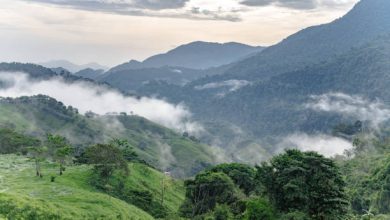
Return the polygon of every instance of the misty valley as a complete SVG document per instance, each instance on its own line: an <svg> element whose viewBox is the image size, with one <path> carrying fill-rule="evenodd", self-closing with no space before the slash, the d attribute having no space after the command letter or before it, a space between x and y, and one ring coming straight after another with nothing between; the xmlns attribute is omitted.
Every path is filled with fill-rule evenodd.
<svg viewBox="0 0 390 220"><path fill-rule="evenodd" d="M35 0L5 0L4 6L0 6L0 135L0 220L102 219L141 220L155 219L178 220L183 219L206 220L390 220L390 0L319 0L297 1L228 0L211 2L196 0L162 1L140 0L111 1L106 0L73 1ZM227 39L259 45L233 42L223 43Z"/></svg>

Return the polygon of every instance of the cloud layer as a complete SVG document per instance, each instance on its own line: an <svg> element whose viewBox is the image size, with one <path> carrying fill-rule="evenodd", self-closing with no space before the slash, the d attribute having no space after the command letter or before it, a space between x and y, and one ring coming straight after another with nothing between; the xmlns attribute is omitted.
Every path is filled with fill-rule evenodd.
<svg viewBox="0 0 390 220"><path fill-rule="evenodd" d="M352 143L344 139L330 136L322 134L314 135L310 135L302 133L297 134L293 134L286 137L278 144L284 149L285 147L290 148L296 148L303 151L314 151L318 152L323 155L329 157L337 155L341 155L347 150L352 149Z"/></svg>
<svg viewBox="0 0 390 220"><path fill-rule="evenodd" d="M243 0L245 1L241 1L241 4L248 6L262 7L271 5L274 6L288 8L302 10L306 10L313 9L321 7L333 7L342 6L348 4L349 4L353 1L350 0Z"/></svg>
<svg viewBox="0 0 390 220"><path fill-rule="evenodd" d="M342 93L330 93L311 97L312 101L304 106L317 111L332 112L355 118L356 119L370 122L373 127L377 128L384 122L390 120L390 108L379 100L373 101L368 100L360 96L352 96Z"/></svg>
<svg viewBox="0 0 390 220"><path fill-rule="evenodd" d="M98 86L92 83L82 82L66 83L60 78L42 81L32 81L26 74L20 73L3 73L0 73L0 82L6 82L6 87L0 90L0 97L12 97L29 96L41 94L47 95L56 99L62 102L66 105L70 105L77 108L81 113L85 113L89 111L102 115L115 112L118 113L120 112L133 113L170 128L180 131L198 132L202 129L200 125L191 121L191 114L185 106L177 105L176 106L162 100L150 98L143 98L137 99L133 97L127 97L116 91L102 86Z"/></svg>
<svg viewBox="0 0 390 220"><path fill-rule="evenodd" d="M140 16L158 17L181 18L199 20L222 20L235 22L241 20L238 14L231 10L223 10L222 7L212 10L193 6L185 7L190 0L86 0L28 0L31 2L41 3L76 9L90 11L96 11L121 15Z"/></svg>

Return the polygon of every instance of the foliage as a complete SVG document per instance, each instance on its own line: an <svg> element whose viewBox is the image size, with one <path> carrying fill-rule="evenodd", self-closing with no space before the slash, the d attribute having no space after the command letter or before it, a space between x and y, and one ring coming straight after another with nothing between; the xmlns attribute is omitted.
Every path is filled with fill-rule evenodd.
<svg viewBox="0 0 390 220"><path fill-rule="evenodd" d="M223 205L218 205L215 207L213 215L214 215L214 220L231 220L233 219L233 215L231 211L229 206L225 204L221 204Z"/></svg>
<svg viewBox="0 0 390 220"><path fill-rule="evenodd" d="M204 172L197 175L194 180L188 180L185 182L186 190L186 199L185 203L181 206L181 215L188 217L193 217L199 215L204 214L210 211L214 210L217 204L231 204L237 200L236 188L233 182L227 175L223 173Z"/></svg>
<svg viewBox="0 0 390 220"><path fill-rule="evenodd" d="M35 146L35 147L40 145L40 141L37 139L33 137L28 136L21 134L10 128L0 128L0 154L22 153L26 155L27 148L30 147Z"/></svg>
<svg viewBox="0 0 390 220"><path fill-rule="evenodd" d="M35 147L29 147L28 150L29 153L34 160L35 162L35 166L36 176L38 176L42 177L41 164L40 164L45 158L47 152L47 148L43 146L39 146Z"/></svg>
<svg viewBox="0 0 390 220"><path fill-rule="evenodd" d="M274 157L269 164L264 163L262 166L258 167L258 174L257 179L266 187L266 193L270 199L281 212L287 213L295 210L307 213L313 219L322 219L327 218L342 219L347 211L348 203L345 191L345 183L341 175L338 167L333 161L313 152L301 152L297 150L287 150L286 153Z"/></svg>
<svg viewBox="0 0 390 220"><path fill-rule="evenodd" d="M105 142L112 139L127 140L128 144L138 156L138 161L147 163L154 167L160 167L161 163L158 159L160 154L160 147L162 143L171 146L172 152L176 162L175 164L170 164L168 167L174 177L188 177L193 175L214 163L214 158L206 146L183 137L174 131L159 125L139 116L114 114L100 116L95 114L91 118L81 114L74 108L70 106L66 106L62 103L52 98L42 95L28 97L10 98L0 99L0 123L1 127L6 127L15 131L28 137L33 137L42 140L47 140L47 134L55 134L66 138L69 145L73 146L75 157L79 158L88 146ZM130 149L128 153L129 159L134 155ZM6 146L10 146L10 142L6 142ZM46 141L43 144L49 147Z"/></svg>
<svg viewBox="0 0 390 220"><path fill-rule="evenodd" d="M111 146L112 145L115 146L121 150L122 152L123 157L129 162L132 162L139 161L138 155L134 150L134 149L127 140L117 139L115 138L110 141Z"/></svg>
<svg viewBox="0 0 390 220"><path fill-rule="evenodd" d="M248 201L247 200L246 211L244 217L245 220L256 220L260 219L265 220L272 220L276 219L275 216L275 211L271 204L266 200L262 198L255 198Z"/></svg>
<svg viewBox="0 0 390 220"><path fill-rule="evenodd" d="M0 155L0 173L1 179L0 192L0 219L41 219L121 219L150 220L154 218L137 207L98 191L89 184L90 170L90 166L71 166L67 168L66 174L57 177L55 182L50 182L51 174L57 173L57 167L48 161L42 162L42 169L48 174L41 178L37 178L31 175L35 166L33 162L22 156L10 155Z"/></svg>
<svg viewBox="0 0 390 220"><path fill-rule="evenodd" d="M208 170L211 172L220 172L224 173L230 177L234 182L245 194L249 195L249 193L253 191L255 186L255 182L254 181L256 173L254 168L248 165L235 163L230 163L232 164L224 164L218 165Z"/></svg>
<svg viewBox="0 0 390 220"><path fill-rule="evenodd" d="M129 171L128 169L128 165L126 161L123 157L122 153L120 149L110 144L97 144L87 148L86 153L88 160L89 164L93 164L95 172L101 177L103 181L107 181L113 174L115 170L123 171L124 174L127 175Z"/></svg>
<svg viewBox="0 0 390 220"><path fill-rule="evenodd" d="M292 211L294 212L291 212L284 214L281 216L281 220L310 220L310 219L306 213L297 211Z"/></svg>

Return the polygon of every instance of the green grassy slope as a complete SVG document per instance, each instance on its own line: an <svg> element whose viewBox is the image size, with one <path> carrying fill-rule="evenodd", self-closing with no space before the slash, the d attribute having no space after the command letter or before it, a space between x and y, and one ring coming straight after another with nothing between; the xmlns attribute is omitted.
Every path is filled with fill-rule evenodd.
<svg viewBox="0 0 390 220"><path fill-rule="evenodd" d="M0 100L0 126L14 127L16 131L43 139L47 133L54 133L64 136L75 146L80 150L92 144L106 142L113 138L127 139L143 160L164 171L171 171L174 176L179 177L184 177L193 175L213 163L214 159L206 146L191 140L171 130L156 124L144 118L136 116L123 115L97 116L89 115L87 116L79 114L76 109L66 107L61 103L55 100L45 96L36 96L14 99Z"/></svg>
<svg viewBox="0 0 390 220"><path fill-rule="evenodd" d="M69 166L63 176L57 176L57 171L57 167L49 162L45 162L42 168L44 175L42 179L34 176L34 163L28 159L24 157L13 155L0 155L0 217L12 219L28 218L37 219L136 219L142 220L153 219L150 215L138 208L125 202L98 191L89 184L90 167L86 166ZM163 178L165 178L165 184L166 188L164 206L172 213L176 212L184 199L184 189L182 181L174 180L153 169L141 164L130 164L130 173L126 186L131 189L149 191L157 198L161 198L161 185ZM56 178L54 183L50 182L50 178L53 174Z"/></svg>
<svg viewBox="0 0 390 220"><path fill-rule="evenodd" d="M65 175L56 178L54 183L50 182L50 174L55 174L55 167L49 164L43 166L45 175L42 179L34 176L34 164L27 159L22 157L11 155L0 155L0 215L13 219L21 219L25 218L36 219L136 219L153 219L151 216L136 207L97 191L88 185L88 167L84 166L80 167L69 167Z"/></svg>

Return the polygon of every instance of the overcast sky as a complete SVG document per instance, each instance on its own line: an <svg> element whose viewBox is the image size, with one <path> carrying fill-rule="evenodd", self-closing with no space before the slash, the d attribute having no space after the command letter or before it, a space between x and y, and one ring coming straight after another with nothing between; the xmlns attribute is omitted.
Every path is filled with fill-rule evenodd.
<svg viewBox="0 0 390 220"><path fill-rule="evenodd" d="M198 40L216 42L227 42L234 41L248 44L265 46L274 44L291 34L306 27L329 22L344 15L359 0L0 0L0 61L39 62L58 59L65 59L80 64L94 61L104 65L111 66L133 59L141 60L153 54L164 52L179 45Z"/></svg>

